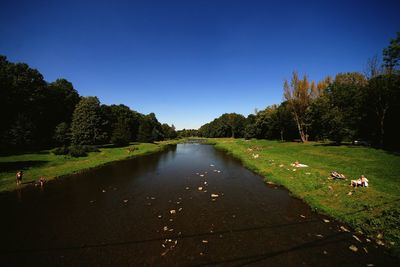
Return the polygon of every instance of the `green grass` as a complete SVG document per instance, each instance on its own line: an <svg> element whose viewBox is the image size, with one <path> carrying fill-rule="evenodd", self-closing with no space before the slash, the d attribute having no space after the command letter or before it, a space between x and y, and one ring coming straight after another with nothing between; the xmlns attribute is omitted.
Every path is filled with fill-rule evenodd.
<svg viewBox="0 0 400 267"><path fill-rule="evenodd" d="M101 152L90 152L87 157L82 157L76 158L63 155L55 155L48 150L41 151L36 153L6 156L0 156L0 191L10 191L16 189L15 173L19 170L24 170L23 183L27 183L37 181L42 175L48 180L100 166L111 162L156 152L163 150L167 145L179 143L179 140L170 141L160 142L155 144L147 143L139 143L124 147L114 148L110 146L105 146L99 149ZM127 150L132 147L138 148L131 152Z"/></svg>
<svg viewBox="0 0 400 267"><path fill-rule="evenodd" d="M365 147L343 146L332 146L311 142L306 144L298 143L286 143L264 140L223 139L209 139L216 147L227 151L235 157L240 159L246 167L264 176L266 181L270 181L284 186L295 196L302 199L313 208L320 212L331 216L351 226L356 231L361 232L375 239L379 233L383 235L387 245L394 248L395 253L399 256L400 244L400 156L386 151ZM369 180L369 188L354 188L349 185L351 179L357 179L363 173ZM333 170L345 174L348 180L331 180L327 178ZM295 168L289 165L297 160L310 167L304 168ZM252 154L258 154L259 158L254 158Z"/></svg>

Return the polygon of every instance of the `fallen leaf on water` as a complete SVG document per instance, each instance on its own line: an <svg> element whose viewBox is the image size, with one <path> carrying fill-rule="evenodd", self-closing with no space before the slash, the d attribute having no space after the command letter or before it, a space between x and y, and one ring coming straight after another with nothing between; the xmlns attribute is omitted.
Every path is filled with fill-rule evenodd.
<svg viewBox="0 0 400 267"><path fill-rule="evenodd" d="M362 243L362 242L357 236L353 235L352 235L354 239L355 239L359 242Z"/></svg>
<svg viewBox="0 0 400 267"><path fill-rule="evenodd" d="M348 229L343 226L341 226L340 229L345 232L350 232Z"/></svg>
<svg viewBox="0 0 400 267"><path fill-rule="evenodd" d="M353 252L357 252L358 250L358 249L355 245L351 245L350 247L349 245L349 249L353 251Z"/></svg>

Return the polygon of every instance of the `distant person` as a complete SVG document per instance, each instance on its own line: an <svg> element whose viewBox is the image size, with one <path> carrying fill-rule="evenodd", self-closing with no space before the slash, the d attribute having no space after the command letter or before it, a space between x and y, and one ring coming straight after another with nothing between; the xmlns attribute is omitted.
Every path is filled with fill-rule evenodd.
<svg viewBox="0 0 400 267"><path fill-rule="evenodd" d="M360 179L361 181L361 186L366 187L368 187L368 179L363 175L362 174Z"/></svg>
<svg viewBox="0 0 400 267"><path fill-rule="evenodd" d="M361 175L361 177L359 179L355 180L351 180L351 185L354 187L360 187L358 186L364 187L368 187L368 182L369 182L367 178L363 175Z"/></svg>
<svg viewBox="0 0 400 267"><path fill-rule="evenodd" d="M23 175L23 171L18 171L16 174L16 182L17 186L21 184L22 182Z"/></svg>
<svg viewBox="0 0 400 267"><path fill-rule="evenodd" d="M295 161L295 162L291 164L291 166L296 167L308 167L308 165L302 164L298 161Z"/></svg>
<svg viewBox="0 0 400 267"><path fill-rule="evenodd" d="M35 186L38 186L43 187L45 182L47 181L45 179L42 175L37 182L36 181Z"/></svg>

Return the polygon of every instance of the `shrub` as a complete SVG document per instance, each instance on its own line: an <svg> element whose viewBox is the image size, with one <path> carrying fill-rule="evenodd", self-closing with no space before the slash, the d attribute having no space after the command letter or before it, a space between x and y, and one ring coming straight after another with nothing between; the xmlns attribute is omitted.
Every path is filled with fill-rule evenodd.
<svg viewBox="0 0 400 267"><path fill-rule="evenodd" d="M87 151L85 150L85 146L78 145L74 145L69 147L69 155L73 157L83 157L87 156Z"/></svg>
<svg viewBox="0 0 400 267"><path fill-rule="evenodd" d="M58 147L53 149L52 152L55 155L67 155L69 153L69 149L65 146L61 147Z"/></svg>
<svg viewBox="0 0 400 267"><path fill-rule="evenodd" d="M82 145L83 150L86 152L100 152L100 151L97 146L91 145Z"/></svg>

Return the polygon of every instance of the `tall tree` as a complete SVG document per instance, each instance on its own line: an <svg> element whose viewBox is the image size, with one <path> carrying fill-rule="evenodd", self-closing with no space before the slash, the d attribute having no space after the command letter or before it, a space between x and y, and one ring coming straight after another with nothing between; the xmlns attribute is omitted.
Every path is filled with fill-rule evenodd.
<svg viewBox="0 0 400 267"><path fill-rule="evenodd" d="M369 81L365 91L365 101L367 109L373 114L372 118L374 118L375 126L371 130L371 132L376 132L376 138L380 146L384 145L385 135L385 122L388 114L393 108L400 100L400 75L391 75L388 74L375 77Z"/></svg>
<svg viewBox="0 0 400 267"><path fill-rule="evenodd" d="M394 40L393 38L390 42L390 45L386 48L384 49L383 54L384 65L388 71L390 75L396 67L400 64L400 32L397 32L397 36Z"/></svg>
<svg viewBox="0 0 400 267"><path fill-rule="evenodd" d="M100 102L97 97L83 97L74 110L71 128L72 134L72 143L78 145L89 144L87 145L99 144L103 143L107 139L107 135L104 129L106 122L101 113Z"/></svg>
<svg viewBox="0 0 400 267"><path fill-rule="evenodd" d="M306 111L310 104L311 100L311 87L306 74L303 79L299 79L297 72L293 72L290 84L286 79L284 82L284 96L288 104L292 111L294 119L296 123L300 137L302 142L307 142L308 140L307 128L306 117Z"/></svg>

